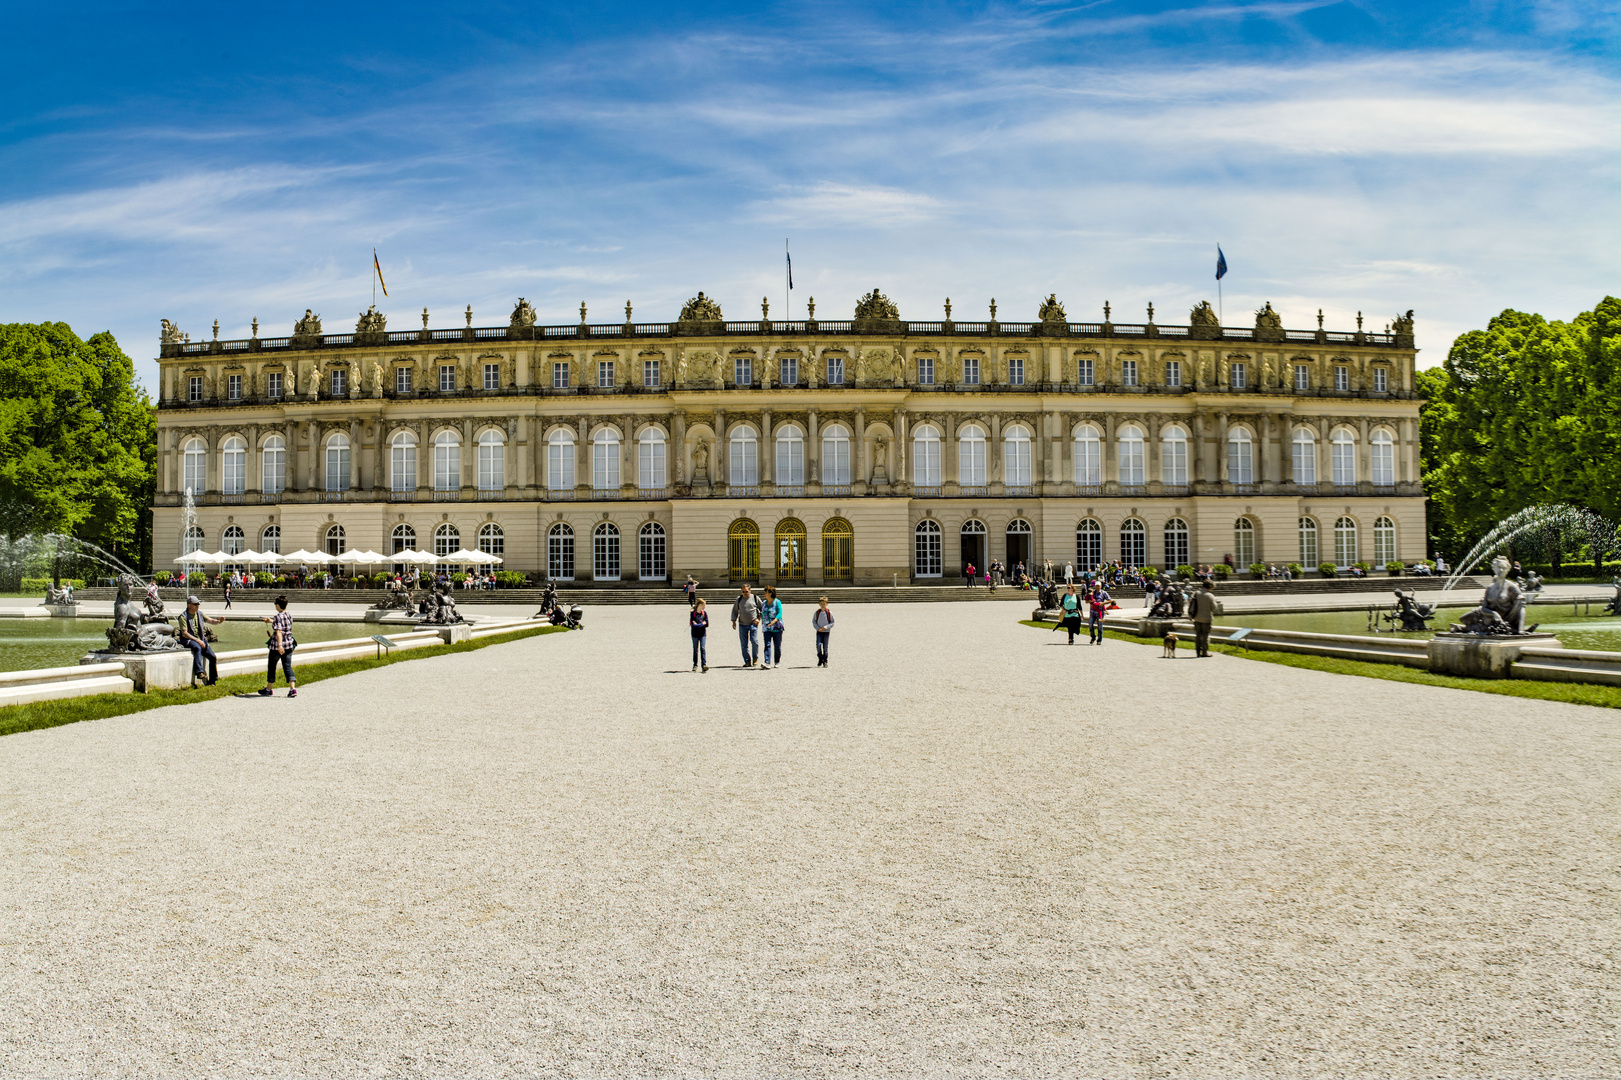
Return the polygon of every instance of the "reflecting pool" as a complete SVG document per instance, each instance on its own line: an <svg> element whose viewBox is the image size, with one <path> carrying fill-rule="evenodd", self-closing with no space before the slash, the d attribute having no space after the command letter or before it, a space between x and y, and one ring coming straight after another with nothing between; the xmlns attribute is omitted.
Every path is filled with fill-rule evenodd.
<svg viewBox="0 0 1621 1080"><path fill-rule="evenodd" d="M76 665L85 653L106 644L105 629L112 624L109 617L57 618L0 619L0 670L24 670ZM268 626L259 622L228 621L212 628L220 640L214 645L217 652L264 647ZM325 641L368 636L379 629L363 622L299 622L295 620L295 636L301 642Z"/></svg>
<svg viewBox="0 0 1621 1080"><path fill-rule="evenodd" d="M1562 605L1536 605L1529 609L1528 624L1537 622L1539 631L1554 633L1564 648L1621 651L1621 617L1593 615L1572 615L1570 607ZM1322 633L1364 635L1370 634L1368 612L1353 611L1274 614L1232 614L1218 618L1217 623L1268 629L1283 629ZM1426 639L1435 631L1444 630L1472 607L1448 607L1440 609L1432 623L1433 631L1394 634L1403 638ZM1380 610L1389 611L1388 604Z"/></svg>

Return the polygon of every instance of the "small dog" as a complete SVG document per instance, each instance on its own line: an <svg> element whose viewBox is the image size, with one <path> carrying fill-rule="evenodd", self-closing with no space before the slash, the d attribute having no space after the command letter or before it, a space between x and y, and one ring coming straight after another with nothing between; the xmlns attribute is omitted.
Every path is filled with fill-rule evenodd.
<svg viewBox="0 0 1621 1080"><path fill-rule="evenodd" d="M1177 655L1178 639L1176 634L1172 633L1166 633L1163 638L1164 649L1162 658L1176 659Z"/></svg>

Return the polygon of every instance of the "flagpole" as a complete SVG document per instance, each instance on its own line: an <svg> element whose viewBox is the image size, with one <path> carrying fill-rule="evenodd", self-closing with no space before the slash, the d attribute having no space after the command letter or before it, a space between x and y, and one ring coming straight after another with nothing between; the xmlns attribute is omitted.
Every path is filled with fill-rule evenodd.
<svg viewBox="0 0 1621 1080"><path fill-rule="evenodd" d="M1224 306L1221 277L1219 274L1217 278L1218 286L1218 324L1224 326ZM1218 259L1221 257L1221 248L1218 242Z"/></svg>
<svg viewBox="0 0 1621 1080"><path fill-rule="evenodd" d="M377 258L374 246L374 271L372 277L372 307L375 308L376 288L376 272Z"/></svg>
<svg viewBox="0 0 1621 1080"><path fill-rule="evenodd" d="M786 319L791 321L792 317L791 306L791 253L789 249L789 239L785 237L785 258L786 262L785 277L785 300L784 309Z"/></svg>

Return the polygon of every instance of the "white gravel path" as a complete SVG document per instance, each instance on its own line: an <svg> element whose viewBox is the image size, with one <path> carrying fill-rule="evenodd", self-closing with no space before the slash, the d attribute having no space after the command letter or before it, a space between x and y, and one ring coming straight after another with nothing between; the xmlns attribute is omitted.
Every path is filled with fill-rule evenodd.
<svg viewBox="0 0 1621 1080"><path fill-rule="evenodd" d="M595 609L587 629L310 684L297 701L230 699L0 739L0 1072L7 1076L826 1075L1192 1077L1594 1077L1618 1075L1617 711L1333 676L1225 657L1164 661L1150 645L1065 646L998 604L843 607L830 670L813 668L807 610L790 610L789 669L743 672L724 624L711 637L711 673L690 675L683 608Z"/></svg>

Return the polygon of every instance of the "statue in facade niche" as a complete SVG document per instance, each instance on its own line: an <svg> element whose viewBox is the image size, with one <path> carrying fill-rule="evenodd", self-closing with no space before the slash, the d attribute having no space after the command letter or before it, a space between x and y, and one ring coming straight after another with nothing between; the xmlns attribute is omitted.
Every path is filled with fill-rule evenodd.
<svg viewBox="0 0 1621 1080"><path fill-rule="evenodd" d="M187 335L183 335L177 324L167 319L161 319L160 344L180 344L187 339Z"/></svg>
<svg viewBox="0 0 1621 1080"><path fill-rule="evenodd" d="M308 393L312 397L318 396L321 386L322 370L318 361L312 365L310 376Z"/></svg>
<svg viewBox="0 0 1621 1080"><path fill-rule="evenodd" d="M899 315L897 305L876 288L858 302L855 311L855 320L865 320L899 321Z"/></svg>
<svg viewBox="0 0 1621 1080"><path fill-rule="evenodd" d="M1189 322L1189 337L1197 339L1212 340L1220 338L1220 321L1214 309L1206 300L1199 303L1190 311Z"/></svg>
<svg viewBox="0 0 1621 1080"><path fill-rule="evenodd" d="M321 316L312 313L311 309L306 309L304 317L296 321L293 330L293 337L305 337L318 336L322 334Z"/></svg>
<svg viewBox="0 0 1621 1080"><path fill-rule="evenodd" d="M696 297L689 299L683 307L678 320L683 323L696 322L720 322L723 318L720 306L717 302L700 291Z"/></svg>
<svg viewBox="0 0 1621 1080"><path fill-rule="evenodd" d="M1067 316L1063 304L1056 299L1056 293L1050 295L1041 305L1039 312L1039 320L1044 323L1063 323L1067 325Z"/></svg>
<svg viewBox="0 0 1621 1080"><path fill-rule="evenodd" d="M696 445L694 452L694 464L693 481L700 484L708 482L708 453L707 444L701 440Z"/></svg>
<svg viewBox="0 0 1621 1080"><path fill-rule="evenodd" d="M520 297L517 302L510 316L510 328L519 329L533 327L538 319L534 307L524 298Z"/></svg>

